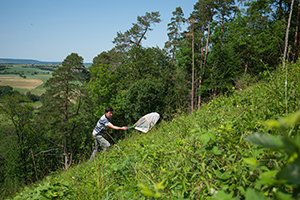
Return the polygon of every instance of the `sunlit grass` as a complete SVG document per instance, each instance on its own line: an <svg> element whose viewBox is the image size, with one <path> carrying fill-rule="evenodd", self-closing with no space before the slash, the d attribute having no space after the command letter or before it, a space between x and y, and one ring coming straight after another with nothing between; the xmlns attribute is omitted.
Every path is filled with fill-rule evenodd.
<svg viewBox="0 0 300 200"><path fill-rule="evenodd" d="M23 197L28 197L43 188L47 190L54 190L48 185L56 183L61 187L67 182L68 198L83 199L151 199L158 197L162 199L201 199L212 198L216 191L221 190L236 196L244 197L247 188L253 188L254 183L259 180L261 171L249 168L242 158L252 157L259 160L274 157L274 153L266 150L261 150L245 141L246 137L257 132L265 133L270 132L274 135L278 135L278 131L272 131L263 125L264 121L271 119L277 119L285 114L284 77L283 73L279 72L270 77L270 82L259 83L242 91L237 91L227 95L217 97L200 109L190 114L175 118L170 122L163 121L155 126L149 133L143 133L135 131L129 131L126 138L121 141L114 141L117 143L106 153L98 153L94 160L76 165L65 171L58 172L46 179L31 189L23 190ZM290 74L288 91L289 105L288 109L290 113L299 109L300 87L298 75L300 67L293 68ZM261 168L267 171L278 170L281 166L268 164L261 163ZM270 189L270 196L274 195L274 191Z"/></svg>

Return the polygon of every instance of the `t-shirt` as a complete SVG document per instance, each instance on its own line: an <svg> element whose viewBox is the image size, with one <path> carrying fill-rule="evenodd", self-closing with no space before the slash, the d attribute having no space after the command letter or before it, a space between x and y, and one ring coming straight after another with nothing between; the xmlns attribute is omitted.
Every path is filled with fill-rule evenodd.
<svg viewBox="0 0 300 200"><path fill-rule="evenodd" d="M98 120L97 124L94 129L93 133L94 137L95 135L99 135L99 134L103 136L105 136L106 131L106 127L110 124L111 124L109 119L107 118L105 114Z"/></svg>

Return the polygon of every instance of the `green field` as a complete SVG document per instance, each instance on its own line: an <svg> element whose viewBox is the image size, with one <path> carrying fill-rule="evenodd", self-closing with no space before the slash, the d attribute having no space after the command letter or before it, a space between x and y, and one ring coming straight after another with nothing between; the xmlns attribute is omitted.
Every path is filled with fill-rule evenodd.
<svg viewBox="0 0 300 200"><path fill-rule="evenodd" d="M44 70L37 68L28 66L17 65L13 65L13 67L8 68L4 70L0 71L0 85L8 85L14 88L14 90L25 93L30 92L37 95L41 95L46 91L43 87L45 83L52 75L50 75L54 72L50 70ZM26 78L22 78L19 74L23 74Z"/></svg>

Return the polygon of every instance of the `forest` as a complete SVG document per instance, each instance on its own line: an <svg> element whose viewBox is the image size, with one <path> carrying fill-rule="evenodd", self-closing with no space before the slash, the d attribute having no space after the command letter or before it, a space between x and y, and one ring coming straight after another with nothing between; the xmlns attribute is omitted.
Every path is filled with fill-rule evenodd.
<svg viewBox="0 0 300 200"><path fill-rule="evenodd" d="M120 126L128 126L133 124L142 116L151 112L158 112L161 116L161 123L173 121L177 117L195 113L220 96L230 96L237 91L242 91L262 80L267 80L273 72L280 70L284 72L289 64L297 62L300 50L298 41L300 8L300 1L288 0L254 0L244 1L224 0L220 1L208 0L198 0L193 7L193 12L186 16L180 7L175 8L167 28L169 40L165 42L165 47L144 47L142 42L146 39L147 33L154 29L156 24L161 22L159 11L146 13L142 16L137 16L137 21L124 32L118 32L113 42L114 46L111 50L102 52L93 59L93 64L88 69L84 65L83 58L76 53L71 53L62 61L62 65L52 73L52 77L45 83L46 92L42 96L42 106L38 109L32 107L28 96L12 92L0 97L0 138L1 142L0 153L0 196L7 197L15 194L20 188L41 180L59 170L67 170L80 163L86 162L94 149L94 141L92 133L97 121L103 115L106 105L114 108L113 124ZM125 139L132 133L111 130L109 141L114 144ZM188 24L188 29L182 30L183 24Z"/></svg>

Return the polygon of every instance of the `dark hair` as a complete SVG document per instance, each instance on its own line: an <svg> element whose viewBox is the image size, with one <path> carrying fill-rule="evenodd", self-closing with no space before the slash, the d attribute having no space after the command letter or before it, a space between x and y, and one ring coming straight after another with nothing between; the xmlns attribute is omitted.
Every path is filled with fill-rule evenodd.
<svg viewBox="0 0 300 200"><path fill-rule="evenodd" d="M109 106L105 108L105 113L107 113L113 111L113 108Z"/></svg>

